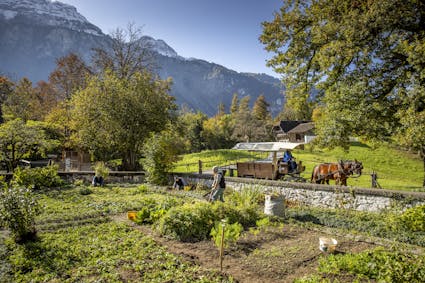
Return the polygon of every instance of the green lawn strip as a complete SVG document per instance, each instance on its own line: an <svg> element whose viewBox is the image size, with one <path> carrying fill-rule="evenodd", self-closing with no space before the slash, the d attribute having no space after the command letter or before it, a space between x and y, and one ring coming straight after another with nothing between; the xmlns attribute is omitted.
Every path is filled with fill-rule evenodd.
<svg viewBox="0 0 425 283"><path fill-rule="evenodd" d="M423 191L422 183L423 179L423 164L418 155L396 149L388 145L381 145L375 148L359 142L353 142L348 152L338 148L332 150L312 149L307 145L304 150L297 149L293 151L293 155L306 166L306 171L300 175L310 181L313 166L321 163L328 162L336 162L339 160L352 160L356 159L362 162L364 167L362 176L358 178L349 177L348 186L371 188L371 178L370 174L374 171L378 174L378 182L383 188L388 189L414 191ZM198 153L183 155L181 160L177 161L174 172L198 172L198 161L202 160L204 164L204 170L210 170L211 165L226 165L248 160L263 159L267 157L267 153L256 153L244 151L230 150L209 150Z"/></svg>
<svg viewBox="0 0 425 283"><path fill-rule="evenodd" d="M125 281L140 282L232 282L214 271L201 271L199 267L185 262L180 258L167 252L165 248L158 245L150 238L122 223L109 222L97 225L86 225L61 229L51 232L45 232L39 233L39 241L22 245L16 245L9 241L7 245L8 249L8 259L10 271L5 277L9 276L15 282L121 282Z"/></svg>

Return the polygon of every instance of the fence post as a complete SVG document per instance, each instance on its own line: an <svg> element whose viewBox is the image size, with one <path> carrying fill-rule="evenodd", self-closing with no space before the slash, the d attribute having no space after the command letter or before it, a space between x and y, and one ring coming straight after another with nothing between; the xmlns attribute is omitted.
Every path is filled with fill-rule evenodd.
<svg viewBox="0 0 425 283"><path fill-rule="evenodd" d="M202 161L200 160L198 160L198 173L201 174L202 174Z"/></svg>

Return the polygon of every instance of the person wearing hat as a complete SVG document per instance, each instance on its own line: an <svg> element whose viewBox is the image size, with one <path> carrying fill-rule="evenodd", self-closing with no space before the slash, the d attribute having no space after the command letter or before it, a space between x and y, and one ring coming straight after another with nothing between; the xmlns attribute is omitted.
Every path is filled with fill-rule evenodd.
<svg viewBox="0 0 425 283"><path fill-rule="evenodd" d="M212 186L210 197L210 201L215 202L213 201L219 200L223 202L224 202L223 195L225 187L225 183L224 174L222 170L219 170L218 166L215 166L211 169L213 169L214 179Z"/></svg>

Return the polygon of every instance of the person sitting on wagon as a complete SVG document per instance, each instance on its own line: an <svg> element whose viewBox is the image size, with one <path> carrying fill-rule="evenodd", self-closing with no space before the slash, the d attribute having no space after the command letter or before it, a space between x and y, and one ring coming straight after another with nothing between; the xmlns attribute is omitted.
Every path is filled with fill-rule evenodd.
<svg viewBox="0 0 425 283"><path fill-rule="evenodd" d="M297 166L296 161L295 163L295 158L293 157L291 152L289 151L291 150L287 150L284 152L283 161L284 162L288 163L288 171L291 172L295 170L296 170Z"/></svg>

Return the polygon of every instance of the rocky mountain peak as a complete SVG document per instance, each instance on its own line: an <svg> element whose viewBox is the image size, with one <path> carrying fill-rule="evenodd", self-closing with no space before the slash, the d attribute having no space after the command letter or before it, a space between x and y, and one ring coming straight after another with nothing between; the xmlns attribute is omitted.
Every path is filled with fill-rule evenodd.
<svg viewBox="0 0 425 283"><path fill-rule="evenodd" d="M0 0L0 19L13 23L21 23L29 21L36 25L47 26L60 27L99 36L103 36L102 32L99 28L87 21L87 19L79 13L75 7L58 1L44 0Z"/></svg>

